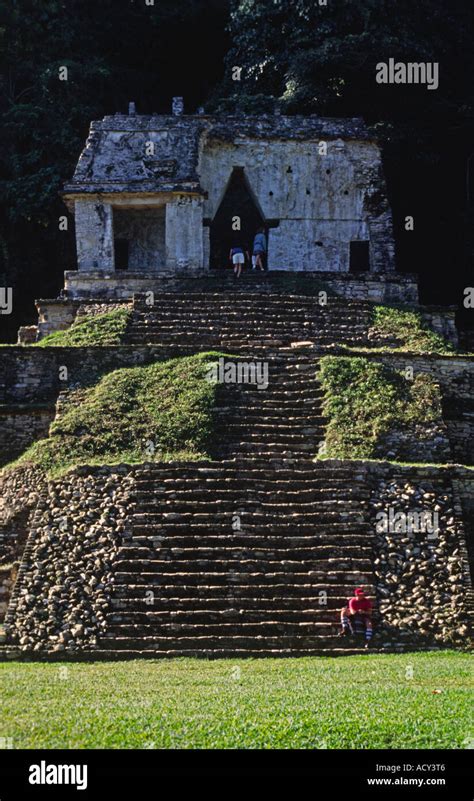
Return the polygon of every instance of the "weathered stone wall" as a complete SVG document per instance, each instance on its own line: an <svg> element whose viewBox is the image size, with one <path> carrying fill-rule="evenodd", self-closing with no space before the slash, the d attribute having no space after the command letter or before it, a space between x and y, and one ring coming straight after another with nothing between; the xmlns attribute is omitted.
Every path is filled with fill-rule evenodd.
<svg viewBox="0 0 474 801"><path fill-rule="evenodd" d="M380 152L375 143L337 140L328 143L327 155L320 155L318 141L265 141L250 137L236 138L232 144L216 140L210 133L203 147L198 170L207 196L204 207L204 216L213 219L235 166L243 167L252 192L265 218L279 220L279 226L270 230L268 245L268 269L331 271L349 271L349 245L351 240L370 240L371 235L366 197L379 184ZM394 268L393 248L388 241L391 236L391 219L385 219L385 241L380 236L373 244L371 269L389 270Z"/></svg>
<svg viewBox="0 0 474 801"><path fill-rule="evenodd" d="M228 287L229 276L215 271L203 270L177 270L157 276L152 276L144 272L139 273L129 272L104 274L97 272L86 273L68 270L65 274L65 288L70 299L131 299L134 294L151 290L156 293L163 292L183 291L183 281L187 283L187 291L199 291L199 280L211 281L217 291ZM418 305L418 289L416 276L412 275L369 273L359 275L346 273L322 272L304 273L304 280L323 281L331 292L351 300L366 300L376 303L397 303L411 305ZM251 289L260 292L271 292L278 291L276 283L285 271L274 270L262 275L251 275ZM249 285L245 279L240 286L233 286L234 291L249 291ZM209 247L209 229L204 229L207 233L206 249ZM195 290L191 287L195 281Z"/></svg>
<svg viewBox="0 0 474 801"><path fill-rule="evenodd" d="M452 451L448 429L440 414L438 418L429 423L407 424L402 427L394 429L381 437L375 451L375 458L387 458L395 461L408 462L420 462L446 464L453 461Z"/></svg>
<svg viewBox="0 0 474 801"><path fill-rule="evenodd" d="M361 120L335 120L312 117L261 116L257 117L152 117L114 115L92 123L87 145L81 156L73 180L65 186L65 199L72 209L75 198L79 270L101 270L106 272L113 269L113 206L118 202L155 199L174 193L178 202L167 203L166 246L167 269L183 266L196 270L208 265L203 260L207 234L202 227L203 217L214 218L234 167L243 168L256 202L267 219L279 220L278 227L271 229L269 248L269 268L293 270L345 271L349 270L349 244L353 240L370 242L370 269L376 273L395 269L392 221L381 164L380 149Z"/></svg>
<svg viewBox="0 0 474 801"><path fill-rule="evenodd" d="M62 347L41 348L33 346L16 346L3 349L0 364L0 466L8 463L17 457L36 440L46 436L55 414L55 405L60 392L79 383L93 383L104 373L118 368L150 363L162 359L173 358L181 354L180 348L162 348L158 346L122 346L99 348L91 346L86 348ZM67 380L60 380L65 367ZM187 355L188 351L183 351L181 355Z"/></svg>
<svg viewBox="0 0 474 801"><path fill-rule="evenodd" d="M41 402L55 401L60 391L85 379L93 382L101 374L117 368L149 363L166 358L172 358L180 354L179 348L154 346L111 346L99 348L93 346L77 348L73 347L59 347L43 348L23 346L15 346L3 350L0 365L0 404L31 404ZM67 368L67 381L60 380L60 370L63 366Z"/></svg>
<svg viewBox="0 0 474 801"><path fill-rule="evenodd" d="M55 416L54 402L51 403L40 407L34 405L0 406L0 466L6 464L19 456L34 442L48 435L49 427Z"/></svg>
<svg viewBox="0 0 474 801"><path fill-rule="evenodd" d="M456 347L458 347L459 339L456 324L456 307L442 307L422 306L419 310L422 318L429 328L430 328Z"/></svg>
<svg viewBox="0 0 474 801"><path fill-rule="evenodd" d="M67 329L73 322L77 313L80 303L79 301L60 299L36 300L36 306L38 313L38 339L42 338L50 333Z"/></svg>

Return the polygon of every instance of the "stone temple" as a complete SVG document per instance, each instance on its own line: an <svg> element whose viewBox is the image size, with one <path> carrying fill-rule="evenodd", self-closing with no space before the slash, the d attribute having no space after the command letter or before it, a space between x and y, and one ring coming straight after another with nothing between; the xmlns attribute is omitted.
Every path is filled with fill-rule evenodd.
<svg viewBox="0 0 474 801"><path fill-rule="evenodd" d="M361 121L280 116L236 117L186 116L177 98L171 116L116 115L95 123L64 198L76 219L78 269L67 273L60 298L38 300L39 323L20 330L18 345L4 348L0 365L0 569L0 659L199 657L338 656L362 652L363 642L339 637L339 615L358 586L374 601L374 648L384 651L466 646L472 623L474 545L474 354L459 352L454 309L419 305L416 276L395 270L392 224L378 146ZM236 367L263 369L265 386L237 380L215 388L208 446L196 445L187 420L206 420L207 393L193 385L188 407L181 402L180 385L192 359L225 359ZM249 250L256 230L263 228L268 238L268 270L232 275L227 254L236 234ZM158 419L148 411L142 374L166 363L165 378L146 390L166 412ZM47 474L48 454L67 459L65 474ZM327 365L343 386L329 389L323 378ZM335 434L345 437L343 450L330 451ZM356 383L356 401L351 414L351 382ZM394 528L392 514L401 516L402 529ZM395 409L391 422L383 401ZM368 405L359 413L361 392ZM130 428L136 414L140 427Z"/></svg>
<svg viewBox="0 0 474 801"><path fill-rule="evenodd" d="M259 117L184 115L182 98L174 98L172 115L137 116L131 103L129 115L117 114L91 123L89 135L72 180L64 186L63 199L75 217L78 271L66 273L65 288L69 297L123 297L152 285L153 277L179 274L200 275L227 267L228 251L238 225L243 244L250 250L256 229L264 227L268 243L268 270L391 275L395 269L392 224L379 146L361 119L327 119L316 117L265 115Z"/></svg>

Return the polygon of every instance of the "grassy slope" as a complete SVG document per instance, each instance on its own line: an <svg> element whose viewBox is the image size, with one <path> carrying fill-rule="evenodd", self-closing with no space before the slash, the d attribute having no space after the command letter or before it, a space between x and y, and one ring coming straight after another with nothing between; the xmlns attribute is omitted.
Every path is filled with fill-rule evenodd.
<svg viewBox="0 0 474 801"><path fill-rule="evenodd" d="M433 422L441 417L441 399L439 389L430 376L419 373L411 382L401 374L379 363L358 357L329 357L321 358L320 377L325 394L324 412L329 419L326 431L326 447L325 456L331 458L371 458L375 456L375 448L383 434L394 428L413 423Z"/></svg>
<svg viewBox="0 0 474 801"><path fill-rule="evenodd" d="M442 336L429 329L418 312L409 310L404 310L387 306L374 306L373 313L371 332L378 337L398 340L400 349L420 353L442 353L450 354L454 353L454 348L450 343L446 342Z"/></svg>
<svg viewBox="0 0 474 801"><path fill-rule="evenodd" d="M69 393L65 406L50 428L50 436L33 444L14 464L29 462L40 464L53 476L75 465L86 464L111 464L122 462L160 461L178 458L196 459L208 457L207 449L213 429L212 416L217 386L205 380L206 366L216 358L216 354L207 353L139 367L118 369L106 374L92 387L73 390ZM153 453L147 443L153 443L156 449Z"/></svg>
<svg viewBox="0 0 474 801"><path fill-rule="evenodd" d="M13 748L219 748L464 748L466 739L472 736L469 689L472 685L471 656L452 652L398 655L367 655L362 657L200 661L189 659L112 663L72 664L13 663L0 665L0 681L3 695L1 736L13 738Z"/></svg>
<svg viewBox="0 0 474 801"><path fill-rule="evenodd" d="M68 330L53 332L37 343L37 347L52 347L110 346L120 344L130 315L130 308L120 308L103 314L76 319Z"/></svg>

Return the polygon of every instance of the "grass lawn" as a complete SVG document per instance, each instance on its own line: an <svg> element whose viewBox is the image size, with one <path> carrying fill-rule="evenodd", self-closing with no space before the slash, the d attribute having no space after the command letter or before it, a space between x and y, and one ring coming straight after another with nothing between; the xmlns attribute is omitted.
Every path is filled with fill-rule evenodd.
<svg viewBox="0 0 474 801"><path fill-rule="evenodd" d="M0 663L0 688L2 699L1 737L12 738L14 748L205 748L464 748L474 743L470 702L473 683L471 656L454 652L396 655L374 655L340 658L313 658L204 661L189 659L80 664Z"/></svg>

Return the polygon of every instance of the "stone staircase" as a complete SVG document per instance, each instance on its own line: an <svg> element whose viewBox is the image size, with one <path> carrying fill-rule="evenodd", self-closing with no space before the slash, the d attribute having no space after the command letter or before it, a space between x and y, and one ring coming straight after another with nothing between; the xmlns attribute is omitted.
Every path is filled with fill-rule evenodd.
<svg viewBox="0 0 474 801"><path fill-rule="evenodd" d="M308 459L314 457L318 450L318 443L324 439L324 419L321 408L322 392L317 376L319 361L310 354L301 352L297 355L290 350L266 354L265 361L268 366L268 387L259 389L255 384L234 384L219 397L217 412L221 423L216 425L215 454L220 458L228 459L238 457Z"/></svg>
<svg viewBox="0 0 474 801"><path fill-rule="evenodd" d="M218 657L355 653L361 651L361 643L351 643L338 637L338 611L355 586L362 583L374 598L373 553L373 534L367 521L368 489L356 466L299 461L291 465L274 461L237 460L220 462L167 465L147 465L137 471L130 511L129 530L114 564L114 586L106 633L98 644L98 653L115 657L196 655Z"/></svg>
<svg viewBox="0 0 474 801"><path fill-rule="evenodd" d="M155 298L153 306L146 305L146 295L135 295L132 314L124 340L129 344L149 344L172 345L189 348L190 352L213 348L224 349L230 352L279 348L299 340L309 340L322 347L331 346L335 343L359 346L368 344L367 333L370 320L370 303L361 300L353 301L329 295L325 305L320 304L317 297L276 294L258 294L241 291L195 294L174 292L161 294Z"/></svg>

